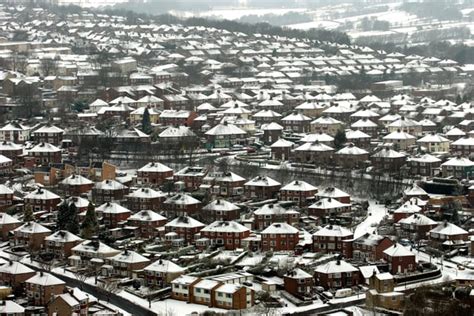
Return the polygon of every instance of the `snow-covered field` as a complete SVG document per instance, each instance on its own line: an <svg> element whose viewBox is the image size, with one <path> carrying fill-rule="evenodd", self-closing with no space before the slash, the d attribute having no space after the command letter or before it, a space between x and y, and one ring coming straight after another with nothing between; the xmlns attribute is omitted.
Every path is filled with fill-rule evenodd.
<svg viewBox="0 0 474 316"><path fill-rule="evenodd" d="M244 16L251 15L262 16L267 14L282 15L291 12L304 12L308 10L304 8L267 9L256 9L234 8L229 8L227 9L219 9L207 11L198 12L184 11L170 11L170 13L178 16L185 17L209 17L222 18L230 20L235 20L239 19Z"/></svg>

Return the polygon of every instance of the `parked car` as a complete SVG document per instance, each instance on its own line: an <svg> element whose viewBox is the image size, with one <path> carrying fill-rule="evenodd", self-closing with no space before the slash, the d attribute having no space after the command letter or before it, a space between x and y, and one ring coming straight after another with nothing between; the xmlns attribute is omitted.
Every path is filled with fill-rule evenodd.
<svg viewBox="0 0 474 316"><path fill-rule="evenodd" d="M352 289L348 288L343 288L345 289L341 289L337 290L334 297L337 298L342 298L347 297L352 295L353 293Z"/></svg>

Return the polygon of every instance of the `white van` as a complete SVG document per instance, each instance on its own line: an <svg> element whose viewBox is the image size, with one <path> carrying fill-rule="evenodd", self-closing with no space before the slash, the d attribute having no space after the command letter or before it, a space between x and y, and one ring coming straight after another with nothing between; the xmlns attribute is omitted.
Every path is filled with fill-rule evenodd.
<svg viewBox="0 0 474 316"><path fill-rule="evenodd" d="M352 289L348 288L343 288L345 289L341 289L337 290L334 297L337 298L344 298L352 295L353 293Z"/></svg>

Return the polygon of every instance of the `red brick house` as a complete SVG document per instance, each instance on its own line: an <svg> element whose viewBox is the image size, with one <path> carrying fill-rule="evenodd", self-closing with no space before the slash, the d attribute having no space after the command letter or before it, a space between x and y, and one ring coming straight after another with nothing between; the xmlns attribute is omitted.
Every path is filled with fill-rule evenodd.
<svg viewBox="0 0 474 316"><path fill-rule="evenodd" d="M14 237L13 241L15 246L23 246L29 248L33 250L40 250L44 245L44 239L51 234L51 230L37 223L33 222L28 222L18 227L13 231Z"/></svg>
<svg viewBox="0 0 474 316"><path fill-rule="evenodd" d="M292 148L293 150L294 144L294 143L281 138L270 145L271 151L271 156L273 160L277 160L286 161L290 159Z"/></svg>
<svg viewBox="0 0 474 316"><path fill-rule="evenodd" d="M242 195L244 192L244 186L246 179L232 172L219 172L215 173L209 174L203 179L203 185L200 187L208 190L210 194L225 197L236 197Z"/></svg>
<svg viewBox="0 0 474 316"><path fill-rule="evenodd" d="M328 187L321 191L320 191L316 194L316 198L319 199L324 198L328 198L335 199L342 203L349 204L351 203L351 198L349 194L337 188L333 187Z"/></svg>
<svg viewBox="0 0 474 316"><path fill-rule="evenodd" d="M140 188L130 193L126 197L126 202L127 206L131 211L136 212L147 209L148 210L158 211L161 210L161 207L167 196L167 194L160 191L156 191L150 188Z"/></svg>
<svg viewBox="0 0 474 316"><path fill-rule="evenodd" d="M36 142L41 143L39 142L49 143L57 146L61 145L62 140L63 138L64 130L53 125L45 125L30 133L32 137Z"/></svg>
<svg viewBox="0 0 474 316"><path fill-rule="evenodd" d="M113 268L110 271L108 267L102 267L106 270L102 273L111 276L115 276L132 278L139 271L143 269L150 264L150 260L141 255L137 252L128 250L124 250L124 251L114 256L106 258L106 262Z"/></svg>
<svg viewBox="0 0 474 316"><path fill-rule="evenodd" d="M209 245L214 245L219 247L223 247L227 250L234 250L241 247L242 239L249 237L251 231L246 227L234 221L216 221L204 227L200 232L202 239L209 239Z"/></svg>
<svg viewBox="0 0 474 316"><path fill-rule="evenodd" d="M45 306L53 299L55 295L59 295L64 293L65 287L65 282L59 279L48 273L40 272L25 281L27 297L30 303L36 306Z"/></svg>
<svg viewBox="0 0 474 316"><path fill-rule="evenodd" d="M416 267L417 267L416 262L415 254L408 249L401 245L397 243L383 251L383 257L386 262L388 262L390 272L395 275L396 274L407 273L415 271Z"/></svg>
<svg viewBox="0 0 474 316"><path fill-rule="evenodd" d="M131 211L128 209L116 203L112 202L107 202L96 208L97 214L102 216L103 222L107 228L114 228L119 227L121 223L125 223L131 215Z"/></svg>
<svg viewBox="0 0 474 316"><path fill-rule="evenodd" d="M308 164L325 165L331 164L333 162L334 154L334 149L327 145L318 141L310 143L310 142L305 143L294 149L292 155L291 160L296 162Z"/></svg>
<svg viewBox="0 0 474 316"><path fill-rule="evenodd" d="M145 238L153 238L158 236L159 232L158 228L163 227L167 222L167 218L151 210L143 210L131 215L128 219L128 225L134 227L138 228L138 237Z"/></svg>
<svg viewBox="0 0 474 316"><path fill-rule="evenodd" d="M167 199L163 203L163 208L166 212L170 218L174 216L189 215L197 214L201 210L202 204L201 202L190 195L182 193L179 193Z"/></svg>
<svg viewBox="0 0 474 316"><path fill-rule="evenodd" d="M14 193L15 192L3 184L0 184L0 211L5 210L11 207L14 203L15 198Z"/></svg>
<svg viewBox="0 0 474 316"><path fill-rule="evenodd" d="M6 213L0 213L0 229L1 237L3 241L8 241L10 237L11 232L18 227L22 225L22 222Z"/></svg>
<svg viewBox="0 0 474 316"><path fill-rule="evenodd" d="M327 225L319 230L313 234L313 252L332 253L342 253L343 249L343 241L349 239L353 239L353 233L347 229L343 227L336 225Z"/></svg>
<svg viewBox="0 0 474 316"><path fill-rule="evenodd" d="M203 229L206 225L198 221L191 217L187 216L179 216L174 219L165 225L165 241L170 243L177 239L181 240L183 245L194 243L196 235Z"/></svg>
<svg viewBox="0 0 474 316"><path fill-rule="evenodd" d="M45 238L44 246L45 250L55 255L55 257L62 259L66 259L73 254L71 249L83 241L83 239L69 232L70 231L60 230L50 235Z"/></svg>
<svg viewBox="0 0 474 316"><path fill-rule="evenodd" d="M258 176L244 184L244 188L245 194L248 198L261 200L272 199L276 197L282 185L277 181L267 176Z"/></svg>
<svg viewBox="0 0 474 316"><path fill-rule="evenodd" d="M20 145L8 141L4 141L0 143L0 155L7 157L12 160L14 165L18 164L21 161L23 153L23 147Z"/></svg>
<svg viewBox="0 0 474 316"><path fill-rule="evenodd" d="M365 262L365 261L374 262L383 259L383 251L393 245L393 242L389 238L385 236L367 233L355 239L349 239L343 241L343 249L342 253L345 258L352 259L356 261Z"/></svg>
<svg viewBox="0 0 474 316"><path fill-rule="evenodd" d="M396 151L388 148L385 148L373 154L370 158L372 165L376 170L392 172L396 173L400 172L400 168L405 165L407 159L405 154Z"/></svg>
<svg viewBox="0 0 474 316"><path fill-rule="evenodd" d="M61 200L59 196L43 188L39 188L32 192L31 192L24 197L24 201L25 205L29 205L33 208L33 212L37 212L42 211L50 212L54 211Z"/></svg>
<svg viewBox="0 0 474 316"><path fill-rule="evenodd" d="M438 222L437 222L422 214L414 214L410 216L402 219L398 221L399 227L399 237L408 239L414 241L422 239L428 239L429 235L429 232L437 226L438 226Z"/></svg>
<svg viewBox="0 0 474 316"><path fill-rule="evenodd" d="M301 207L308 205L314 201L315 195L318 191L317 187L314 186L304 181L298 180L294 180L280 189L280 200L285 201L292 201L297 203Z"/></svg>
<svg viewBox="0 0 474 316"><path fill-rule="evenodd" d="M393 212L393 219L394 223L398 223L401 219L409 217L416 213L418 213L423 209L411 201L407 201Z"/></svg>
<svg viewBox="0 0 474 316"><path fill-rule="evenodd" d="M173 177L173 169L170 168L160 163L156 162L150 162L141 168L137 170L137 184L145 185L160 186L165 182L167 178Z"/></svg>
<svg viewBox="0 0 474 316"><path fill-rule="evenodd" d="M37 166L41 165L45 166L56 163L61 163L62 160L61 149L51 144L47 143L41 143L28 150L27 152L28 157L31 157L35 162Z"/></svg>
<svg viewBox="0 0 474 316"><path fill-rule="evenodd" d="M220 199L216 199L201 209L214 221L229 221L238 219L240 215L240 207L228 201Z"/></svg>
<svg viewBox="0 0 474 316"><path fill-rule="evenodd" d="M100 182L96 182L92 190L92 196L94 203L101 204L106 202L117 201L123 200L129 192L129 188L121 183L115 180L111 180L107 179Z"/></svg>
<svg viewBox="0 0 474 316"><path fill-rule="evenodd" d="M193 121L197 117L197 113L189 111L183 110L178 111L174 110L164 110L160 115L159 119L159 123L163 126L192 126ZM167 104L166 96L164 96L165 104Z"/></svg>
<svg viewBox="0 0 474 316"><path fill-rule="evenodd" d="M173 179L175 183L178 182L183 182L183 189L189 191L193 191L198 190L200 186L203 182L203 179L206 175L208 171L205 168L196 166L189 166L191 167L186 167L180 170L173 175Z"/></svg>
<svg viewBox="0 0 474 316"><path fill-rule="evenodd" d="M318 218L331 217L343 213L350 212L351 208L351 204L341 203L337 199L331 198L322 198L308 207L308 215L313 216L320 217Z"/></svg>
<svg viewBox="0 0 474 316"><path fill-rule="evenodd" d="M70 195L79 196L88 192L93 189L94 183L94 182L80 175L72 174L72 175L66 178L60 182L60 185L66 193L68 195Z"/></svg>
<svg viewBox="0 0 474 316"><path fill-rule="evenodd" d="M298 268L295 268L287 273L283 278L284 280L284 285L285 291L297 297L310 297L313 292L314 283L314 279L312 275Z"/></svg>
<svg viewBox="0 0 474 316"><path fill-rule="evenodd" d="M274 223L285 222L292 226L298 224L300 217L300 212L290 209L286 209L279 204L274 204L270 203L262 206L254 211L254 228L258 230L262 230Z"/></svg>
<svg viewBox="0 0 474 316"><path fill-rule="evenodd" d="M261 236L262 245L261 247L262 251L294 251L296 246L299 241L299 230L296 228L284 222L280 223L274 223L269 226L262 231Z"/></svg>
<svg viewBox="0 0 474 316"><path fill-rule="evenodd" d="M315 274L314 276L316 281L315 284L323 287L326 289L330 289L351 288L358 285L360 280L360 271L355 267L351 264L345 261L341 260L335 260L319 266L315 270Z"/></svg>
<svg viewBox="0 0 474 316"><path fill-rule="evenodd" d="M431 245L435 247L440 247L449 248L452 246L460 245L467 242L469 237L469 233L462 228L454 224L447 222L443 222L445 223L440 224L434 228L429 231L429 237Z"/></svg>
<svg viewBox="0 0 474 316"><path fill-rule="evenodd" d="M363 168L366 164L369 159L369 152L363 149L357 147L351 143L350 144L336 152L335 156L335 160L338 165L344 168L350 169L355 168Z"/></svg>
<svg viewBox="0 0 474 316"><path fill-rule="evenodd" d="M159 259L154 262L150 264L143 269L144 274L145 282L148 286L162 288L172 284L171 282L182 275L187 270L169 260Z"/></svg>
<svg viewBox="0 0 474 316"><path fill-rule="evenodd" d="M20 292L24 289L25 285L25 281L34 276L36 272L28 267L19 262L15 261L8 261L10 262L0 265L0 281L2 285L6 286L10 286L16 292Z"/></svg>

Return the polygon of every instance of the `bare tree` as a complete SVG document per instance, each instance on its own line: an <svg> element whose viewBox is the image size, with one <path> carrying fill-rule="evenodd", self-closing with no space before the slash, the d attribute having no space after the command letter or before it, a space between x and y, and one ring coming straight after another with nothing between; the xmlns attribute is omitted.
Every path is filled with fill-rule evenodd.
<svg viewBox="0 0 474 316"><path fill-rule="evenodd" d="M42 59L41 62L40 67L42 75L46 77L52 74L55 74L57 70L57 65L55 60L51 59Z"/></svg>
<svg viewBox="0 0 474 316"><path fill-rule="evenodd" d="M106 298L106 302L110 302L110 298L111 294L117 293L120 289L119 290L118 282L113 280L107 279L100 282L99 281L97 288L99 292L103 294Z"/></svg>

